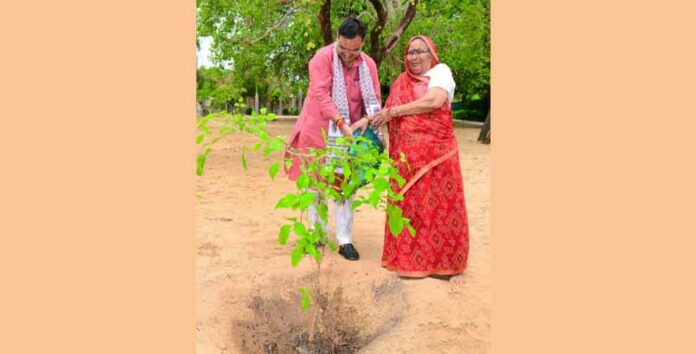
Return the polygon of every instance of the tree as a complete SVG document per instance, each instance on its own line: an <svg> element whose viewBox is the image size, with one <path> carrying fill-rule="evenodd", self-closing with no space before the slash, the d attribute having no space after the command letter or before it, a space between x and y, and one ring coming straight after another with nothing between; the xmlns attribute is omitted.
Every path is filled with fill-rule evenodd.
<svg viewBox="0 0 696 354"><path fill-rule="evenodd" d="M369 26L363 50L376 60L382 85L389 86L403 69L403 48L410 37L417 34L429 35L435 42L442 60L451 67L457 83L457 95L463 98L489 96L490 67L489 0L277 0L273 1L249 0L197 0L198 36L212 36L213 61L231 66L235 73L235 80L241 80L247 92L253 92L258 85L260 96L267 97L270 93L259 81L266 77L272 76L287 83L291 92L305 91L308 84L308 62L319 47L333 41L339 24L347 15L356 16Z"/></svg>
<svg viewBox="0 0 696 354"><path fill-rule="evenodd" d="M365 1L351 0L338 2L329 0L262 1L258 0L235 1L215 0L198 0L198 36L212 36L213 61L230 64L239 75L249 78L258 78L271 74L290 83L292 92L307 87L307 63L321 43L327 44L333 41L338 24L348 15L358 16L368 24L370 31L366 39L365 50L379 65L391 50L395 48L404 32L415 16L418 0L399 1L395 0L382 1L376 0Z"/></svg>
<svg viewBox="0 0 696 354"><path fill-rule="evenodd" d="M345 1L337 11L341 18L351 15L356 15L360 18L367 17L366 23L371 23L366 40L369 44L368 52L375 61L378 68L388 53L395 48L405 31L414 19L418 0L398 1L388 0L384 1L376 0L368 0L374 11L368 11L366 1ZM324 0L318 16L322 37L326 46L334 41L331 19L332 0ZM384 33L389 33L384 40ZM389 27L390 31L384 32Z"/></svg>
<svg viewBox="0 0 696 354"><path fill-rule="evenodd" d="M436 45L440 59L450 67L457 85L456 92L460 99L467 100L477 96L488 97L490 90L490 0L461 0L457 1L441 0L422 1L418 11L418 17L409 28L402 41L403 47L408 39L417 34L424 34L430 37ZM403 60L403 53L399 52L399 60ZM396 77L392 74L385 76ZM402 63L399 72L403 68Z"/></svg>
<svg viewBox="0 0 696 354"><path fill-rule="evenodd" d="M245 92L244 88L240 86L239 80L234 80L232 71L219 68L199 68L197 71L197 101L202 103L209 102L210 108L217 109L228 109L229 104L234 103L235 99Z"/></svg>

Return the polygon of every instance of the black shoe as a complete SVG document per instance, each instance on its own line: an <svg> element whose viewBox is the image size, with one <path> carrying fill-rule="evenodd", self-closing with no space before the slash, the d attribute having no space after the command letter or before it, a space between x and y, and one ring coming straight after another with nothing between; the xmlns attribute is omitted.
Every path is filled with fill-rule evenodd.
<svg viewBox="0 0 696 354"><path fill-rule="evenodd" d="M345 259L354 261L359 259L359 254L355 248L351 243L350 243L339 246L339 250L338 253L344 256Z"/></svg>

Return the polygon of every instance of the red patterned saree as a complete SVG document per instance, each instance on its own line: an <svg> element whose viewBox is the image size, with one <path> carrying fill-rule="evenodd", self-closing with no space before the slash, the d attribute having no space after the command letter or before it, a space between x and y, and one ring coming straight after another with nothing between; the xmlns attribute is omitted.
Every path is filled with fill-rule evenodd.
<svg viewBox="0 0 696 354"><path fill-rule="evenodd" d="M390 232L387 218L382 259L383 266L405 277L424 277L432 274L441 275L459 274L466 270L469 250L469 231L457 142L454 134L450 104L446 102L439 108L427 113L397 117L388 122L389 136L389 151L391 158L398 161L401 151L405 154L408 163L399 165L399 172L407 181L401 189L395 181L391 181L393 190L404 192L404 199L396 204L403 210L404 217L409 218L417 236L413 237L405 229L397 238ZM422 97L427 90L427 77L413 75L409 69L399 75L393 86L385 107L408 103ZM439 62L432 40L424 36L415 36L408 42L406 50L414 39L420 37L426 42L434 56L433 66ZM405 53L404 60L408 69L408 61Z"/></svg>

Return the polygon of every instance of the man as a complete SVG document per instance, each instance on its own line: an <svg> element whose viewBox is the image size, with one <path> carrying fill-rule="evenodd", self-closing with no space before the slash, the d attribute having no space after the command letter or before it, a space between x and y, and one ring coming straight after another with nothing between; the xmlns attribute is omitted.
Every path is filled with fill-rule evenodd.
<svg viewBox="0 0 696 354"><path fill-rule="evenodd" d="M290 138L290 147L303 151L308 148L325 148L326 144L323 138L322 131L326 132L330 145L335 144L336 137L345 136L352 136L353 130L350 125L365 116L367 106L374 105L381 106L380 89L376 65L373 59L361 52L367 26L356 18L349 17L345 19L338 29L338 38L336 42L319 49L309 63L310 83L303 107ZM334 201L334 207L336 223L336 236L339 246L339 254L349 260L359 260L359 254L352 242L353 211L351 209L353 198L342 202ZM285 170L291 180L296 180L301 172L300 168L301 160L295 156L292 167ZM315 205L309 208L310 221L314 224L319 221Z"/></svg>

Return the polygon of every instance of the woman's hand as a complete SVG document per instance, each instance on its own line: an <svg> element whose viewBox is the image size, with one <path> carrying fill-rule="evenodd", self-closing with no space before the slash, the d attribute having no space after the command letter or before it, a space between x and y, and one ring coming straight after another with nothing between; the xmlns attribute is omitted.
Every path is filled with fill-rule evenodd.
<svg viewBox="0 0 696 354"><path fill-rule="evenodd" d="M359 136L362 136L365 132L369 125L369 119L366 117L362 117L362 118L351 125L351 127L353 135L356 131L361 130L361 132Z"/></svg>
<svg viewBox="0 0 696 354"><path fill-rule="evenodd" d="M390 113L391 108L388 108L381 111L373 116L367 118L375 125L380 126L386 123L392 119L392 117Z"/></svg>

